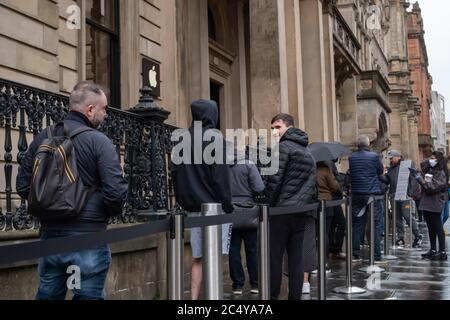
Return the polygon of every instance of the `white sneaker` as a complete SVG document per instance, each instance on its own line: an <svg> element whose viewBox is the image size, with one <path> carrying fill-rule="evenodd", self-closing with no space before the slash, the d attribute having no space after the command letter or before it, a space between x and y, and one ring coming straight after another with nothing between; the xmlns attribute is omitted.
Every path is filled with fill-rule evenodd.
<svg viewBox="0 0 450 320"><path fill-rule="evenodd" d="M328 267L326 267L326 274L330 274L331 273L331 269ZM316 270L314 270L310 273L316 275L318 272L317 268Z"/></svg>
<svg viewBox="0 0 450 320"><path fill-rule="evenodd" d="M303 284L302 293L305 294L310 294L310 289L311 291L310 284L309 282L304 282Z"/></svg>

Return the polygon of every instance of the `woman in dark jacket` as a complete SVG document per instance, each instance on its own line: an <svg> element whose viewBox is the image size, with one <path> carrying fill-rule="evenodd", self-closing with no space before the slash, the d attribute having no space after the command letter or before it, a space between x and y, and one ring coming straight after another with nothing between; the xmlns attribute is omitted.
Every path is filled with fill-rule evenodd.
<svg viewBox="0 0 450 320"><path fill-rule="evenodd" d="M435 151L429 160L429 166L422 166L425 170L422 175L416 173L416 178L422 187L422 193L419 210L422 210L428 227L430 243L431 248L428 252L422 255L423 258L427 258L433 260L447 260L447 255L445 251L445 236L441 217L441 213L448 200L447 188L448 172L444 156L441 152ZM439 252L436 251L436 237L438 238L439 244Z"/></svg>

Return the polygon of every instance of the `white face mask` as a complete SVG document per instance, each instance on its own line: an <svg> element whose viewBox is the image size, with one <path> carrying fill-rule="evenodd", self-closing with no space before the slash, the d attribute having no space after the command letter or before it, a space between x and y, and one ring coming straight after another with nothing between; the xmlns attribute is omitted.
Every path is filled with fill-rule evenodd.
<svg viewBox="0 0 450 320"><path fill-rule="evenodd" d="M280 134L279 129L272 129L272 135L277 143L281 142L280 141Z"/></svg>
<svg viewBox="0 0 450 320"><path fill-rule="evenodd" d="M429 162L430 165L433 169L437 164L437 159L430 159Z"/></svg>

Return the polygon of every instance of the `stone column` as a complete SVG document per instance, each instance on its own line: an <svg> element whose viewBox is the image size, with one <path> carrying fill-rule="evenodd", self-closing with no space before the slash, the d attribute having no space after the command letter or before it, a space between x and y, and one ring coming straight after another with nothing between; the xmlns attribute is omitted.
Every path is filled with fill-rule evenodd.
<svg viewBox="0 0 450 320"><path fill-rule="evenodd" d="M318 141L328 141L330 136L330 131L334 129L329 127L328 120L327 97L328 92L327 87L327 83L325 59L325 52L323 23L322 1L318 0L300 0L300 21L302 52L303 87L305 114L305 129L309 136L311 142Z"/></svg>
<svg viewBox="0 0 450 320"><path fill-rule="evenodd" d="M415 112L411 110L412 111L408 111L408 120L410 139L410 148L409 146L410 152L410 159L412 159L415 165L419 167L420 161L419 156L418 127L418 123L415 114Z"/></svg>
<svg viewBox="0 0 450 320"><path fill-rule="evenodd" d="M402 111L400 114L401 134L402 155L406 158L410 159L410 135L408 123L408 116L406 111Z"/></svg>
<svg viewBox="0 0 450 320"><path fill-rule="evenodd" d="M356 140L359 133L358 126L358 117L357 94L357 82L356 78L352 78L345 81L340 91L339 107L340 129L340 142L347 146L352 147L356 147Z"/></svg>
<svg viewBox="0 0 450 320"><path fill-rule="evenodd" d="M284 112L289 112L288 107L287 80L286 51L285 31L282 27L284 24L284 6L283 1L263 0L249 1L250 41L251 81L251 89L252 123L253 127L258 129L270 127L270 121L277 113Z"/></svg>
<svg viewBox="0 0 450 320"><path fill-rule="evenodd" d="M120 40L122 48L126 48L126 50L121 50L121 100L122 106L127 107L132 106L139 100L139 96L141 65L140 49L139 16L139 1L134 1L120 0L121 13L120 16L121 35Z"/></svg>
<svg viewBox="0 0 450 320"><path fill-rule="evenodd" d="M192 101L201 98L208 99L210 95L209 56L209 49L207 5L207 0L192 0L188 1L182 0L177 0L176 5L177 23L176 28L177 32L178 64L179 97L178 101L181 111L179 115L177 113L177 123L183 127L188 125L190 121L186 115L190 115L190 105Z"/></svg>
<svg viewBox="0 0 450 320"><path fill-rule="evenodd" d="M335 70L334 66L333 21L333 15L331 3L330 1L325 1L324 4L323 23L324 41L324 52L325 74L326 105L326 119L329 131L326 140L333 141L338 141L338 134L336 98Z"/></svg>

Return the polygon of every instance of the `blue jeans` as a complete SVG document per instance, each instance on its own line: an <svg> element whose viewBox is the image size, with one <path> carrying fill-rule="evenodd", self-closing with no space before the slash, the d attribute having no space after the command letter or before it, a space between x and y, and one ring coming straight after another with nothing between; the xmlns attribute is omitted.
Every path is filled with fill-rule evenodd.
<svg viewBox="0 0 450 320"><path fill-rule="evenodd" d="M367 203L370 196L362 195L354 195L352 199L352 211L353 215L352 228L352 238L353 256L360 256L360 245L364 238L365 229L367 220L369 207L366 208L366 212L360 217L356 217L362 208L366 206ZM384 215L383 200L376 200L374 207L374 251L375 259L381 259L381 241L384 223Z"/></svg>
<svg viewBox="0 0 450 320"><path fill-rule="evenodd" d="M93 249L45 257L39 259L38 269L40 280L39 288L36 296L36 300L64 300L68 289L73 290L73 300L101 300L105 299L104 285L111 261L111 253L108 245L103 245ZM81 232L57 231L41 231L41 239L47 239L61 237L66 237L85 234ZM77 279L77 269L79 276Z"/></svg>
<svg viewBox="0 0 450 320"><path fill-rule="evenodd" d="M442 218L443 226L449 218L449 204L450 202L446 202L448 203L445 203L442 213Z"/></svg>
<svg viewBox="0 0 450 320"><path fill-rule="evenodd" d="M241 244L243 240L244 242L246 256L247 268L249 275L250 284L252 288L258 288L258 275L257 252L257 228L253 229L233 229L231 238L231 242L229 256L230 277L231 277L233 283L232 285L233 289L238 289L243 288L245 281L245 274L242 266L241 257Z"/></svg>

